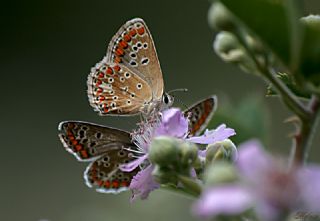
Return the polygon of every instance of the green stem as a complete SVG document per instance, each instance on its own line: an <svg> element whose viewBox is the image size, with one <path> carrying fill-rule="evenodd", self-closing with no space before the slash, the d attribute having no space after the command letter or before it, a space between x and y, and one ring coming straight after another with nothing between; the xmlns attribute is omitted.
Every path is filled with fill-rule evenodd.
<svg viewBox="0 0 320 221"><path fill-rule="evenodd" d="M292 149L293 153L292 154L292 163L297 164L302 164L307 160L308 154L315 132L320 116L319 108L320 104L318 98L314 96L310 99L310 101L308 107L309 109L312 113L312 118L309 120L301 120L300 124L301 124L297 132L294 137L295 139L295 143L293 148Z"/></svg>
<svg viewBox="0 0 320 221"><path fill-rule="evenodd" d="M279 94L282 98L282 99L291 111L293 111L299 118L304 119L310 119L310 115L311 115L309 111L303 104L294 94L280 79L276 77L276 73L273 69L268 67L268 65L262 65L257 59L255 55L250 48L247 43L243 35L240 30L236 32L239 42L243 45L247 52L253 60L256 66L258 71L271 83L274 85L275 89Z"/></svg>
<svg viewBox="0 0 320 221"><path fill-rule="evenodd" d="M190 191L193 195L197 197L201 194L202 188L199 183L198 183L193 179L189 177L181 175L178 175L178 179L188 191L189 193Z"/></svg>

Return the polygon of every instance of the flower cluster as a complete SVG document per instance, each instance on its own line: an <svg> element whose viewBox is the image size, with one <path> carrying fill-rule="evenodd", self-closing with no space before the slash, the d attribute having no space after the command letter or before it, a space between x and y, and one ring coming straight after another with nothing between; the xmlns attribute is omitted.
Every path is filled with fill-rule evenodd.
<svg viewBox="0 0 320 221"><path fill-rule="evenodd" d="M153 140L158 137L165 136L176 138L183 141L201 144L209 144L224 140L236 134L234 130L226 127L226 125L222 124L215 130L208 130L201 136L188 137L189 126L188 120L180 109L176 108L171 108L149 118L145 120L145 122L141 123L139 128L132 134L133 141L139 149L140 154L135 161L121 166L121 170L126 171L132 171L138 167L142 168L140 172L135 176L131 182L130 187L133 193L133 200L139 197L144 200L151 191L159 187L159 183L157 183L152 175L155 166L150 162L149 155L150 146ZM199 155L204 155L204 151L199 151Z"/></svg>

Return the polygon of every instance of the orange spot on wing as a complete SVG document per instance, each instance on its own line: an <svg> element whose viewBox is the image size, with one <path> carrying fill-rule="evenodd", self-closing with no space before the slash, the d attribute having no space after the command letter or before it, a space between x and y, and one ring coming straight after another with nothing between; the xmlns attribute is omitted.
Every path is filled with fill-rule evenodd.
<svg viewBox="0 0 320 221"><path fill-rule="evenodd" d="M126 49L128 46L127 42L122 40L120 40L119 44L118 42L118 47L124 49Z"/></svg>
<svg viewBox="0 0 320 221"><path fill-rule="evenodd" d="M88 158L88 154L86 150L83 150L80 152L82 157L84 158Z"/></svg>
<svg viewBox="0 0 320 221"><path fill-rule="evenodd" d="M100 103L101 102L105 100L105 97L101 95L99 98Z"/></svg>
<svg viewBox="0 0 320 221"><path fill-rule="evenodd" d="M104 73L100 72L98 75L98 78L103 78L104 77Z"/></svg>
<svg viewBox="0 0 320 221"><path fill-rule="evenodd" d="M138 35L143 35L145 31L145 28L143 27L141 27L136 31L140 34Z"/></svg>
<svg viewBox="0 0 320 221"><path fill-rule="evenodd" d="M112 75L113 75L113 71L111 67L108 67L106 71L107 74Z"/></svg>
<svg viewBox="0 0 320 221"><path fill-rule="evenodd" d="M84 147L80 144L79 144L75 145L76 152L77 151L79 151Z"/></svg>
<svg viewBox="0 0 320 221"><path fill-rule="evenodd" d="M120 71L120 67L117 65L113 67L115 71L119 72Z"/></svg>
<svg viewBox="0 0 320 221"><path fill-rule="evenodd" d="M119 187L119 183L116 179L115 181L112 181L112 187L114 188L118 188Z"/></svg>
<svg viewBox="0 0 320 221"><path fill-rule="evenodd" d="M118 48L117 48L115 52L117 56L123 56L124 55L124 51L122 49Z"/></svg>
<svg viewBox="0 0 320 221"><path fill-rule="evenodd" d="M121 186L128 187L129 185L129 183L125 181L123 181L122 183L121 181Z"/></svg>
<svg viewBox="0 0 320 221"><path fill-rule="evenodd" d="M131 29L129 33L132 37L135 36L137 33L136 29L132 29L132 31Z"/></svg>
<svg viewBox="0 0 320 221"><path fill-rule="evenodd" d="M104 185L106 188L110 188L111 184L110 185L110 181L105 181Z"/></svg>
<svg viewBox="0 0 320 221"><path fill-rule="evenodd" d="M76 140L72 140L73 147L74 145L75 147L78 143L78 141Z"/></svg>
<svg viewBox="0 0 320 221"><path fill-rule="evenodd" d="M121 63L122 61L123 60L119 57L116 57L114 61L116 63Z"/></svg>
<svg viewBox="0 0 320 221"><path fill-rule="evenodd" d="M123 38L126 42L130 42L131 40L131 38L129 34L125 34L123 37Z"/></svg>

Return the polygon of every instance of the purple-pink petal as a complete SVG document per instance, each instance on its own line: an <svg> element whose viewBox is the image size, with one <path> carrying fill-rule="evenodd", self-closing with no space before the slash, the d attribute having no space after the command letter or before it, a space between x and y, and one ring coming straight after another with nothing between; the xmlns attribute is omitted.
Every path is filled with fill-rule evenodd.
<svg viewBox="0 0 320 221"><path fill-rule="evenodd" d="M142 199L146 199L151 191L160 187L160 185L156 182L155 181L152 175L152 170L153 172L154 167L153 165L149 165L149 166L137 173L133 178L130 184L129 188L132 190L133 194L131 200L131 202L138 198L139 197Z"/></svg>
<svg viewBox="0 0 320 221"><path fill-rule="evenodd" d="M186 139L186 140L194 143L205 144L210 144L227 139L231 136L235 135L236 134L234 130L235 129L227 128L225 124L221 124L217 129L213 130L206 130L206 132L201 136L197 136Z"/></svg>
<svg viewBox="0 0 320 221"><path fill-rule="evenodd" d="M300 168L297 172L297 181L300 187L301 191L301 198L305 208L304 207L305 211L320 214L320 167L318 166L313 165L311 166L307 166L303 168Z"/></svg>
<svg viewBox="0 0 320 221"><path fill-rule="evenodd" d="M257 181L261 180L257 177L264 176L265 176L267 171L271 168L269 167L274 165L271 158L264 150L261 144L258 140L250 140L238 146L238 157L236 162L237 166L237 167L243 176L251 181Z"/></svg>
<svg viewBox="0 0 320 221"><path fill-rule="evenodd" d="M126 164L124 164L120 165L120 170L126 172L130 172L137 168L143 161L147 159L148 155L146 154Z"/></svg>
<svg viewBox="0 0 320 221"><path fill-rule="evenodd" d="M162 112L162 120L160 126L156 129L155 134L155 136L159 136L163 135L170 136L178 138L182 138L187 134L188 128L188 120L184 117L183 113L180 109L176 108L171 108Z"/></svg>
<svg viewBox="0 0 320 221"><path fill-rule="evenodd" d="M213 217L219 215L233 215L241 213L249 209L253 204L253 198L248 190L236 184L234 185L231 184L229 185L214 187L205 191L197 202L194 204L193 209L194 214L203 217Z"/></svg>

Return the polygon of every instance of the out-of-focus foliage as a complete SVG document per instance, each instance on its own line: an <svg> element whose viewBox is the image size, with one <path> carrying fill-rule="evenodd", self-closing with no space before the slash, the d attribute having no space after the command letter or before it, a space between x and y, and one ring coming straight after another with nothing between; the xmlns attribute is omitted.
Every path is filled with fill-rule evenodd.
<svg viewBox="0 0 320 221"><path fill-rule="evenodd" d="M263 104L262 99L257 96L249 96L235 104L225 103L219 105L218 109L213 118L209 124L208 128L215 128L218 124L222 122L226 123L228 127L234 128L237 134L231 139L237 144L238 144L252 138L258 138L265 142L267 141L268 137L268 111L265 105Z"/></svg>

